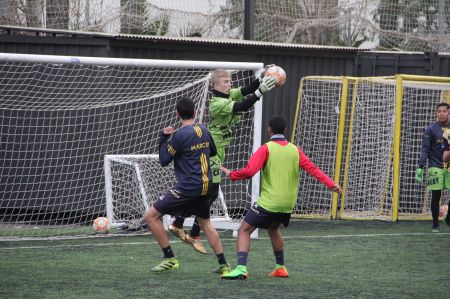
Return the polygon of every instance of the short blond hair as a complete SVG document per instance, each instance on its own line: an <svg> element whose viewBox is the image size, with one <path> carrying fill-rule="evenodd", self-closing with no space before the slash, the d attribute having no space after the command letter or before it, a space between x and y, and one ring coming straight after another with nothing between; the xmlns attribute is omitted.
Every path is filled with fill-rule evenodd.
<svg viewBox="0 0 450 299"><path fill-rule="evenodd" d="M218 82L220 78L226 77L230 77L231 79L231 75L229 71L224 69L215 69L211 74L211 76L210 81L213 86Z"/></svg>

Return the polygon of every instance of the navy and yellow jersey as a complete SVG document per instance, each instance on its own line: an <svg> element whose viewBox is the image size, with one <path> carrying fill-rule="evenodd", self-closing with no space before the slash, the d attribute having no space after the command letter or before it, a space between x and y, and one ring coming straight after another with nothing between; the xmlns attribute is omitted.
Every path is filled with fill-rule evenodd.
<svg viewBox="0 0 450 299"><path fill-rule="evenodd" d="M443 133L449 125L443 125L439 122L435 122L427 127L424 132L422 142L420 159L419 164L420 167L428 166L429 167L433 167L444 168L443 158L443 147L442 149L443 141ZM428 165L426 164L428 160Z"/></svg>
<svg viewBox="0 0 450 299"><path fill-rule="evenodd" d="M167 166L173 159L176 179L177 181L174 189L179 191L182 195L190 196L207 195L209 184L212 178L209 166L210 156L216 155L216 148L211 135L204 125L200 124L193 124L182 127L175 132L170 139L168 135L161 134L159 144L159 158L161 166Z"/></svg>

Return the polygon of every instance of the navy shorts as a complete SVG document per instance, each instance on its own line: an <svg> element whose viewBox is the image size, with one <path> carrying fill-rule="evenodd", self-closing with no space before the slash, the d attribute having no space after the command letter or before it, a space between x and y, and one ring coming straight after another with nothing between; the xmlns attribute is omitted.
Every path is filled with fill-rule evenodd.
<svg viewBox="0 0 450 299"><path fill-rule="evenodd" d="M182 195L179 191L172 189L167 192L159 199L153 203L153 207L159 212L164 215L168 214L177 217L188 217L194 215L204 219L210 219L210 199L209 195L203 196L193 196L195 197Z"/></svg>
<svg viewBox="0 0 450 299"><path fill-rule="evenodd" d="M272 224L277 223L282 223L286 228L289 224L291 216L291 213L277 213L268 211L257 205L255 202L250 209L248 209L244 219L245 222L255 227L264 229L268 229Z"/></svg>

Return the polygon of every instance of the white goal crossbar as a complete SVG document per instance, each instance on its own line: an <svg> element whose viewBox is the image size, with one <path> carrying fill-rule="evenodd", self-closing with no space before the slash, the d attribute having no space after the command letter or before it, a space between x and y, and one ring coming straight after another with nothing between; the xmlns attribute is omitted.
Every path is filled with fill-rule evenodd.
<svg viewBox="0 0 450 299"><path fill-rule="evenodd" d="M93 65L106 66L125 66L165 68L214 69L245 70L251 70L256 71L263 67L263 63L241 62L206 61L173 60L138 59L118 58L90 57L57 56L53 55L39 55L27 54L5 53L0 53L0 62L5 61L9 62L32 63L72 64Z"/></svg>
<svg viewBox="0 0 450 299"><path fill-rule="evenodd" d="M207 124L209 100L212 96L209 75L213 69L226 69L231 72L233 87L246 86L254 80L256 72L263 67L263 63L243 62L169 60L61 56L0 53L0 92L3 98L0 102L1 130L8 138L2 141L0 156L4 160L1 177L9 185L0 192L0 239L12 236L46 238L62 238L92 234L92 222L96 217L108 216L113 224L142 220L143 213L150 207L154 198L147 188L151 178L153 187L164 188L165 177L149 177L144 160L156 160L146 153L157 153L159 132L166 126L176 126L179 122L174 112L177 99L187 95L194 99L198 121ZM259 195L260 177L256 174L251 181L251 189L248 182L223 180L221 186L222 194L211 207L219 212L211 217L218 227L237 228L244 212ZM250 156L261 144L262 101L257 101L252 109L242 114L241 119L235 126L235 136L226 152L224 165L231 169L244 167ZM126 179L115 185L115 171L119 171ZM129 209L118 214L114 210L118 204ZM122 198L116 202L116 195Z"/></svg>

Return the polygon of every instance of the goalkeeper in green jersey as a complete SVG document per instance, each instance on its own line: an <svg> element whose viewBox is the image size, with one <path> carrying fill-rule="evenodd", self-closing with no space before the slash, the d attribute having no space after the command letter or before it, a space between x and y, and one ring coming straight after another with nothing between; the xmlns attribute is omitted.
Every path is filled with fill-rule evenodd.
<svg viewBox="0 0 450 299"><path fill-rule="evenodd" d="M222 69L216 69L211 74L211 83L213 87L212 92L213 96L209 105L209 121L208 128L210 131L217 149L217 156L211 157L210 166L212 171L213 179L210 191L210 205L218 197L220 181L221 181L220 168L225 158L225 149L231 143L233 136L233 127L240 121L242 112L248 111L262 96L275 87L275 78L264 77L265 70L271 65L268 65L257 73L256 79L248 86L236 88L232 88L231 75L229 71ZM183 241L191 244L200 253L205 254L206 251L200 240L200 228L195 217L193 227L187 235L183 229L184 219L179 217L169 226L169 230Z"/></svg>
<svg viewBox="0 0 450 299"><path fill-rule="evenodd" d="M421 151L418 168L416 170L416 179L419 183L423 182L424 173L423 169L427 166L427 174L426 178L427 190L431 190L431 202L430 206L433 221L432 224L432 232L435 233L439 232L439 207L442 195L442 191L446 189L450 189L450 175L448 165L444 163L446 159L445 155L448 150L444 142L448 139L447 132L449 128L449 104L442 102L436 106L436 121L429 125L424 131L422 140Z"/></svg>
<svg viewBox="0 0 450 299"><path fill-rule="evenodd" d="M250 235L256 228L267 229L270 237L276 262L275 268L269 275L273 277L288 277L288 272L285 266L284 257L284 242L280 230L281 223L287 227L297 200L300 168L304 170L334 192L342 193L342 188L312 163L299 147L287 141L283 134L286 128L286 120L280 116L270 118L268 132L271 140L260 147L250 158L245 168L233 171L221 167L222 171L232 180L240 180L249 179L261 170L261 189L260 196L247 212L239 228L236 247L237 251L238 265L233 271L222 275L222 279L244 279L248 277L247 266L247 259L250 246Z"/></svg>

